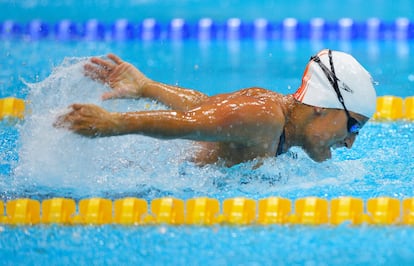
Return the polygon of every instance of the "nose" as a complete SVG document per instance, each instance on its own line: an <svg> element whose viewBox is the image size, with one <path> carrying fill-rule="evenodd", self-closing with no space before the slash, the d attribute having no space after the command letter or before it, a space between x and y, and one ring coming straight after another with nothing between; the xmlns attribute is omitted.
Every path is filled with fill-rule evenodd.
<svg viewBox="0 0 414 266"><path fill-rule="evenodd" d="M348 147L348 149L352 148L353 143L355 142L356 136L355 134L352 134L348 136L345 139L345 145L347 149Z"/></svg>

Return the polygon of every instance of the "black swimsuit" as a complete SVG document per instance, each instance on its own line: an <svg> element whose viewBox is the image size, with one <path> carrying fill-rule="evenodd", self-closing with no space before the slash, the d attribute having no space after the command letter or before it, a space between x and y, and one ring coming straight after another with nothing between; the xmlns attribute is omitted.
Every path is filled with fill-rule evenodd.
<svg viewBox="0 0 414 266"><path fill-rule="evenodd" d="M281 155L283 152L283 147L285 140L285 132L284 129L280 137L278 146L275 156Z"/></svg>

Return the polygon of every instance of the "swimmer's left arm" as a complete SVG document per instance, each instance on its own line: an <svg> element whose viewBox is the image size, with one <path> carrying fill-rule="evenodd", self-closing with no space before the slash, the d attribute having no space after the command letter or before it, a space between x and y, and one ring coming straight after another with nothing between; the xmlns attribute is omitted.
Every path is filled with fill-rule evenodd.
<svg viewBox="0 0 414 266"><path fill-rule="evenodd" d="M142 93L143 87L152 80L147 77L138 69L131 64L124 61L114 54L108 54L107 59L96 57L91 58L84 66L84 74L92 79L103 83L109 85L111 91L106 92L102 95L102 99L104 100L116 98L139 98Z"/></svg>

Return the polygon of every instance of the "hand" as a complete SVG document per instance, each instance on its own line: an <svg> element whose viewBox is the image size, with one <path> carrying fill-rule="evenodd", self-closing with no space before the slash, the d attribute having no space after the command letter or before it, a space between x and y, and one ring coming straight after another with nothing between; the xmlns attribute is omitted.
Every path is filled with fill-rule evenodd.
<svg viewBox="0 0 414 266"><path fill-rule="evenodd" d="M108 57L110 61L95 57L90 60L90 63L85 64L84 68L86 77L87 76L93 79L107 84L111 87L112 91L104 93L102 96L103 100L118 98L136 98L141 96L143 87L150 80L145 75L132 65L124 61L115 55L109 53Z"/></svg>
<svg viewBox="0 0 414 266"><path fill-rule="evenodd" d="M96 137L116 135L121 134L119 130L119 124L117 120L116 115L105 110L95 105L87 104L74 104L70 106L72 110L70 112L59 117L54 124L55 127L62 128L66 128L73 131L78 134L90 137Z"/></svg>

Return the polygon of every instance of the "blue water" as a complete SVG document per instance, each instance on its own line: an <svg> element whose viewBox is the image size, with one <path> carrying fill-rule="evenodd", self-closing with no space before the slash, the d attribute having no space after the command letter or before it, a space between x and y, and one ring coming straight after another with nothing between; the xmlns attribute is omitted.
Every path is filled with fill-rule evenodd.
<svg viewBox="0 0 414 266"><path fill-rule="evenodd" d="M52 0L22 0L18 1L4 0L0 2L0 10L8 10L0 13L0 20L13 19L20 21L27 21L33 19L47 19L51 21L56 21L66 17L78 21L96 18L102 21L112 21L119 18L138 20L143 18L152 17L162 20L167 20L178 17L194 20L204 17L210 17L216 20L222 20L231 17L238 17L248 19L253 19L262 17L276 20L291 17L305 20L316 17L321 17L334 20L343 17L350 17L356 19L364 19L372 17L378 17L388 21L397 17L412 17L414 10L411 0L399 0L391 2L386 0L348 0L340 3L328 0L302 0L290 1L264 0L259 2L246 0L229 0L216 2L201 0L162 1L158 0L114 0L110 1L94 0L85 1L69 0L56 2Z"/></svg>
<svg viewBox="0 0 414 266"><path fill-rule="evenodd" d="M150 227L146 228L109 226L97 227L71 227L63 228L55 226L51 227L7 228L1 233L3 239L8 239L9 244L1 240L2 265L31 265L35 264L62 265L210 265L411 265L414 258L409 242L414 236L413 229L390 227L359 227L355 228L345 227L334 228L284 227L277 226L263 227L215 227L211 228L171 227Z"/></svg>
<svg viewBox="0 0 414 266"><path fill-rule="evenodd" d="M1 125L1 163L0 196L3 201L15 198L28 197L40 200L56 196L78 199L95 196L114 199L126 196L133 196L151 200L158 197L172 196L184 199L199 196L209 196L220 200L237 196L244 196L256 199L276 195L294 199L307 196L318 196L330 199L343 195L359 197L365 200L372 197L389 196L401 199L412 196L414 169L411 165L414 151L414 124L407 122L379 123L370 121L361 132L352 150L336 150L332 160L321 164L313 163L301 150L295 150L297 159L287 155L266 160L262 167L253 171L253 163L245 163L229 168L216 166L196 167L185 160L191 146L189 141L161 141L139 136L129 136L89 140L51 127L54 117L70 103L77 101L100 104L110 110L160 109L164 107L152 101L119 100L100 102L99 95L108 88L84 78L80 69L86 56L115 52L138 66L152 78L166 82L199 89L209 94L257 85L287 93L293 92L300 82L300 77L309 56L323 46L350 51L364 63L379 83L378 95L390 94L404 97L413 95L411 82L412 66L411 42L402 43L382 42L371 44L365 42L316 44L304 41L295 43L274 42L262 43L247 41L233 43L215 42L203 45L196 42L170 43L58 43L47 41L30 43L8 41L0 44L4 50L0 62L10 62L10 76L1 76L2 97L10 95L27 98L29 111L24 122L10 125L5 122ZM67 264L74 262L81 264L189 264L200 265L213 264L224 265L317 264L344 265L349 263L378 265L409 264L414 260L414 252L410 246L403 245L407 239L413 239L414 229L405 227L316 228L279 226L239 228L227 227L200 228L184 227L153 227L135 228L111 226L95 227L14 227L2 226L0 230L0 255L5 264L38 264L46 261L50 264Z"/></svg>
<svg viewBox="0 0 414 266"><path fill-rule="evenodd" d="M293 200L307 196L318 196L329 199L344 195L367 199L372 197L389 196L401 199L413 196L414 124L409 122L370 122L364 127L351 150L337 149L332 160L319 164L313 162L299 149L293 150L298 158L288 155L267 159L259 169L253 169L254 161L227 168L216 166L197 167L185 160L191 151L191 141L161 141L140 136L128 136L99 139L86 139L52 127L53 119L72 102L96 103L110 110L136 110L165 108L158 103L146 100L119 100L100 102L99 97L107 88L82 76L81 68L87 57L113 52L137 66L151 78L167 83L198 89L210 95L251 86L261 86L283 93L293 93L299 85L302 73L310 56L321 49L327 47L352 53L370 71L377 82L378 95L412 96L414 77L413 41L268 41L260 42L251 40L198 42L194 40L178 42L163 41L145 42L67 42L15 40L1 40L0 45L0 97L16 96L27 100L29 109L24 122L1 122L0 127L0 199L5 202L10 199L28 197L40 200L56 196L78 199L95 196L116 199L127 195L151 200L158 197L169 196L185 199L198 196L207 196L219 199L242 196L258 199L270 196L283 196ZM414 250L409 243L414 236L413 227L383 227L360 226L318 227L284 226L256 227L188 227L184 226L126 227L115 226L85 227L38 226L28 227L12 227L1 225L0 230L0 260L3 265L73 264L84 265L119 264L174 265L410 265L414 260ZM193 18L208 16L222 19L228 16L282 18L284 14L304 19L316 16L316 7L322 8L321 16L331 20L348 15L360 20L373 16L389 19L412 14L411 2L403 1L393 4L375 1L354 1L362 8L354 8L351 4L338 7L330 2L300 1L293 13L292 3L285 3L273 14L274 3L267 0L257 12L248 2L232 1L221 2L222 8L196 1L183 1L176 5L149 1L129 1L130 10L124 7L125 2L100 2L103 6L92 13L93 1L73 5L74 0L58 4L47 1L4 2L0 3L1 19L29 20L38 17L52 21L67 18L82 20L93 17L110 20L121 17L132 18L136 8L142 8L136 19L152 15L162 19L178 16ZM202 7L194 8L196 2Z"/></svg>

